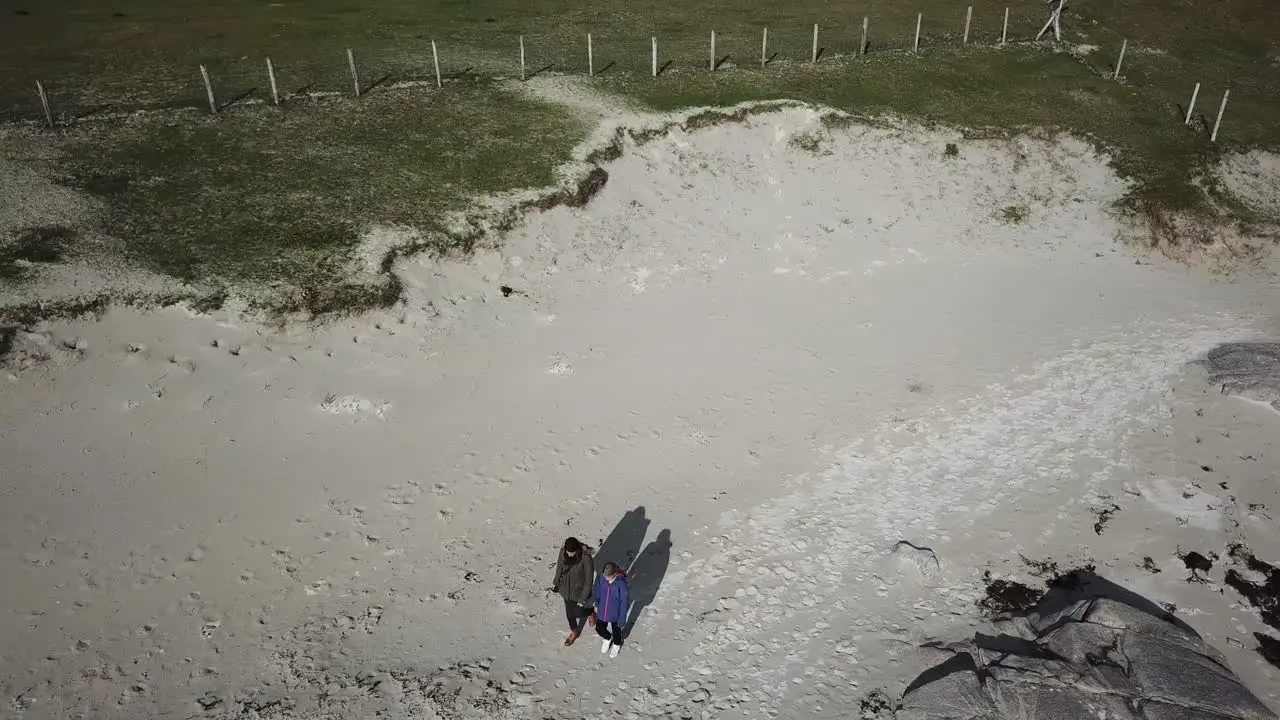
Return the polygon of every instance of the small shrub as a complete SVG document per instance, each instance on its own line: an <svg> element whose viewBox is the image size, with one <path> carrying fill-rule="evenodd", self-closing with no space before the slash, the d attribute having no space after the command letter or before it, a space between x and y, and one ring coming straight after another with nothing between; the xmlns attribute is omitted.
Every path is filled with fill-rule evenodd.
<svg viewBox="0 0 1280 720"><path fill-rule="evenodd" d="M1027 220L1029 212L1027 206L1017 205L1010 205L1003 208L1000 213L1000 218L1005 224L1016 225L1022 224Z"/></svg>
<svg viewBox="0 0 1280 720"><path fill-rule="evenodd" d="M822 147L822 140L817 134L811 133L802 133L792 137L789 141L789 145L795 148L809 153L815 155L825 154Z"/></svg>
<svg viewBox="0 0 1280 720"><path fill-rule="evenodd" d="M958 157L959 153L958 147L956 143L947 143L944 148L943 157L949 159Z"/></svg>

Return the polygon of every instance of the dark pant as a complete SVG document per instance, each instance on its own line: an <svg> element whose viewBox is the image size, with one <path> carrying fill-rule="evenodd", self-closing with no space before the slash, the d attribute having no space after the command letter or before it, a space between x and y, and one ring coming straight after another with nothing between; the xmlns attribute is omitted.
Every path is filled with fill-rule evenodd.
<svg viewBox="0 0 1280 720"><path fill-rule="evenodd" d="M622 627L617 623L613 623L597 622L595 626L597 633L602 639L611 640L611 644L619 646L623 644L624 637Z"/></svg>
<svg viewBox="0 0 1280 720"><path fill-rule="evenodd" d="M565 599L565 605L566 615L571 631L577 634L581 634L586 624L587 619L590 613L590 609L582 606L576 601Z"/></svg>

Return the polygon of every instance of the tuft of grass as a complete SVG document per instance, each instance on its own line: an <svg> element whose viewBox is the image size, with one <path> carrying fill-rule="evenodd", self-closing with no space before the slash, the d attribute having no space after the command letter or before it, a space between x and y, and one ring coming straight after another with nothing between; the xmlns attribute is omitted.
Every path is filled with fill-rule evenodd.
<svg viewBox="0 0 1280 720"><path fill-rule="evenodd" d="M943 153L943 158L955 158L959 156L959 151L956 143L946 143Z"/></svg>
<svg viewBox="0 0 1280 720"><path fill-rule="evenodd" d="M1000 220L1006 224L1013 225L1020 225L1026 222L1030 210L1025 206L1019 205L1010 205L1005 207L1000 211L999 216Z"/></svg>
<svg viewBox="0 0 1280 720"><path fill-rule="evenodd" d="M815 155L819 155L823 154L822 140L816 133L802 133L796 135L789 140L790 145L805 152Z"/></svg>

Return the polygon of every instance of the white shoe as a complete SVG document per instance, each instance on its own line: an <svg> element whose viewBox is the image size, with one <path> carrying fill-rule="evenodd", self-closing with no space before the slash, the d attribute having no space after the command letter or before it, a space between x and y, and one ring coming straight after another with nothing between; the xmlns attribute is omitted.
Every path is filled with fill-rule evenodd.
<svg viewBox="0 0 1280 720"><path fill-rule="evenodd" d="M609 654L610 658L616 658L620 652L621 646L619 645L612 645L609 650Z"/></svg>
<svg viewBox="0 0 1280 720"><path fill-rule="evenodd" d="M611 639L603 639L601 647L601 654L610 653L611 643ZM612 654L616 656L616 652Z"/></svg>

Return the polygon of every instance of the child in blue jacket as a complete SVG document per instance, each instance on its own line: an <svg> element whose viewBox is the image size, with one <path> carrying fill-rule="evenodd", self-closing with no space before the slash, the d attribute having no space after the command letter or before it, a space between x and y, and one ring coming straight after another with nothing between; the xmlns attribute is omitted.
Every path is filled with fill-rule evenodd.
<svg viewBox="0 0 1280 720"><path fill-rule="evenodd" d="M601 575L597 579L593 593L593 598L596 616L595 630L602 639L601 653L616 659L623 643L623 631L628 615L630 604L629 591L625 574L617 564L610 562L604 565Z"/></svg>

